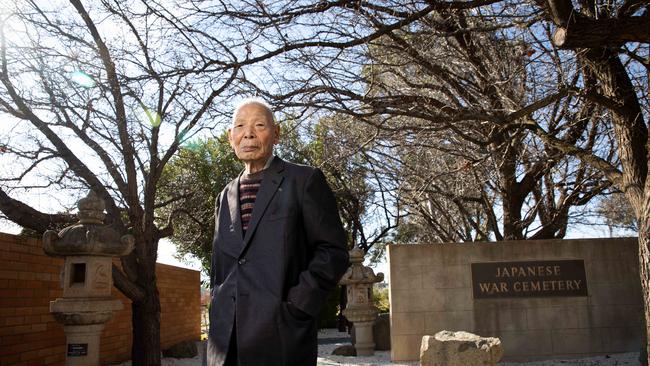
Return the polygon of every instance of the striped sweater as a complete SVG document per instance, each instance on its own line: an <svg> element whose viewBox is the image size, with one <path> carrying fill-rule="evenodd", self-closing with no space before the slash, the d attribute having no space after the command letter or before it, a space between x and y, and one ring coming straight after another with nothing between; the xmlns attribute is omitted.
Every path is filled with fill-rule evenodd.
<svg viewBox="0 0 650 366"><path fill-rule="evenodd" d="M254 205L261 183L263 175L263 170L252 174L243 174L240 179L239 186L239 195L241 219L243 234L245 235L249 225Z"/></svg>

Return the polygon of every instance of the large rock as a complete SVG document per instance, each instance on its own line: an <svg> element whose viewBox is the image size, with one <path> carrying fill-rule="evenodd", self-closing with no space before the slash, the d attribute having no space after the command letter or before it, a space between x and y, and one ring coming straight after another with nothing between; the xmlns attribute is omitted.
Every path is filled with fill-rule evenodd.
<svg viewBox="0 0 650 366"><path fill-rule="evenodd" d="M332 351L332 355L344 356L349 357L356 356L356 348L352 345L343 345L336 348Z"/></svg>
<svg viewBox="0 0 650 366"><path fill-rule="evenodd" d="M196 344L194 341L185 341L175 344L168 348L163 350L162 353L163 357L178 358L176 359L187 358L193 358L197 356L198 352Z"/></svg>
<svg viewBox="0 0 650 366"><path fill-rule="evenodd" d="M495 366L502 356L503 352L501 345L501 341L497 338L489 337L483 337L470 333L462 331L455 332L451 331L440 331L434 336L424 336L422 339L420 357L421 366L465 366L469 365L478 366Z"/></svg>
<svg viewBox="0 0 650 366"><path fill-rule="evenodd" d="M373 335L375 346L375 350L384 351L391 349L390 330L390 313L381 313L375 321L373 325Z"/></svg>

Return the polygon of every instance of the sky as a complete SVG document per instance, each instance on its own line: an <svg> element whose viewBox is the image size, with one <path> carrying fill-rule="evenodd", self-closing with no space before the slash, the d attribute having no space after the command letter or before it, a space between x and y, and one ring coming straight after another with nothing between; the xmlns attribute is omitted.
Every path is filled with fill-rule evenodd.
<svg viewBox="0 0 650 366"><path fill-rule="evenodd" d="M166 239L162 239L159 243L158 250L158 255L157 262L184 268L195 269L193 270L201 271L201 265L200 261L193 256L187 255L181 260L177 259L177 251L175 245L170 241ZM203 273L201 277L204 277Z"/></svg>
<svg viewBox="0 0 650 366"><path fill-rule="evenodd" d="M158 262L186 268L190 268L200 270L200 262L194 258L186 257L185 260L179 260L175 258L176 252L175 246L167 240L163 240L159 243ZM69 199L61 198L54 194L46 193L38 196L32 196L27 202L35 207L35 208L45 212L50 212L57 211L52 207L68 206L66 205L73 202L77 199L73 197ZM608 237L609 233L605 227L585 226L573 226L566 237L568 238ZM25 138L30 132L29 128L26 124L16 125L5 119L4 123L0 123L0 136L11 136L15 139ZM0 220L0 232L17 233L19 228L4 221ZM383 272L388 280L389 275L388 266L385 259L375 267L375 272ZM10 157L3 157L0 153L0 169L18 169L16 165L12 168L12 161L2 160ZM21 192L11 192L14 197L18 196L23 200L25 195ZM3 2L6 0L0 0L0 11L3 6L8 6L9 2ZM67 200L64 202L55 202L59 199ZM103 31L104 34L112 34L108 31ZM29 182L20 182L27 185ZM70 77L75 77L74 72ZM11 37L10 33L7 37Z"/></svg>

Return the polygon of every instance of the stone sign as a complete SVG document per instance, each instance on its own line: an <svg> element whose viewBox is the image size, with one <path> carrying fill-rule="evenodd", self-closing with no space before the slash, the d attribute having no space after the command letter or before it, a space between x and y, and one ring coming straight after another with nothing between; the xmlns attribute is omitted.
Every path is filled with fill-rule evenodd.
<svg viewBox="0 0 650 366"><path fill-rule="evenodd" d="M584 260L549 260L547 261L497 262L485 263L471 263L473 299L507 298L530 297L588 296L584 264Z"/></svg>

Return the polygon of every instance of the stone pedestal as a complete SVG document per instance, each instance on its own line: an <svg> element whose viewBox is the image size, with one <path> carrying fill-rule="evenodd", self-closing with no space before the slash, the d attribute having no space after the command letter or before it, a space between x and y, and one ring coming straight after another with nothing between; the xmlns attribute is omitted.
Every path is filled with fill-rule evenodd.
<svg viewBox="0 0 650 366"><path fill-rule="evenodd" d="M99 366L100 344L101 333L105 324L115 313L123 308L122 301L111 298L112 278L112 256L125 256L133 250L134 240L131 235L120 236L114 229L103 225L103 217L104 203L91 192L88 196L78 202L80 223L64 228L61 232L48 231L43 234L43 248L47 255L65 257L61 278L63 291L63 297L50 302L50 311L58 322L64 325L66 336L66 366Z"/></svg>
<svg viewBox="0 0 650 366"><path fill-rule="evenodd" d="M372 295L372 288L374 283L382 281L384 277L382 273L375 275L371 268L362 265L364 252L358 249L352 249L350 253L351 266L341 280L340 283L347 286L347 305L343 312L347 319L354 324L355 332L355 345L357 356L370 356L374 354L374 350L373 331L372 326L378 314L378 309L374 305Z"/></svg>
<svg viewBox="0 0 650 366"><path fill-rule="evenodd" d="M101 332L103 331L105 324L80 325L68 325L64 326L64 331L66 335L66 366L75 366L96 365L100 364L99 356Z"/></svg>
<svg viewBox="0 0 650 366"><path fill-rule="evenodd" d="M357 338L355 346L357 352L357 356L369 356L374 355L374 351L375 345L373 338L372 329L373 321L355 321L354 324Z"/></svg>

